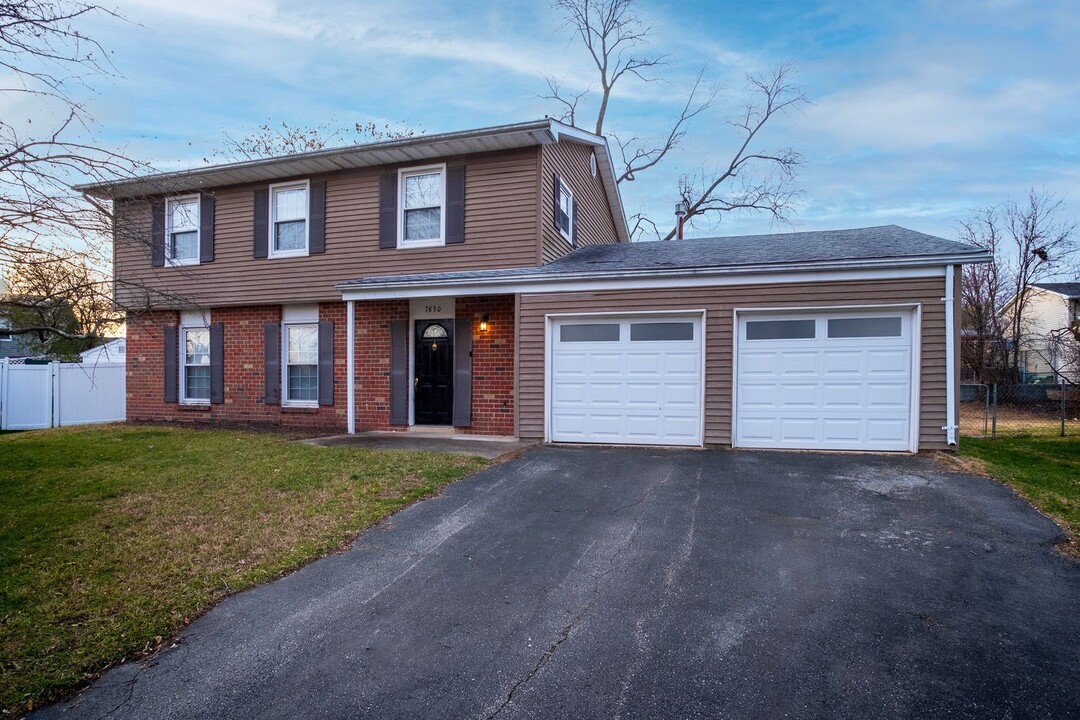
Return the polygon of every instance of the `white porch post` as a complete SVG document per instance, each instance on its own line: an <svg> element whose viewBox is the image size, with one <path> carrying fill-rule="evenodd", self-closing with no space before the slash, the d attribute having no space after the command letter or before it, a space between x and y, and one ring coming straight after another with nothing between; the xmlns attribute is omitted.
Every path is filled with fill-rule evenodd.
<svg viewBox="0 0 1080 720"><path fill-rule="evenodd" d="M956 371L955 367L956 349L956 314L954 306L955 283L954 270L956 266L948 265L946 269L944 306L945 306L946 357L946 385L947 403L946 424L945 428L947 444L951 446L956 445L957 426L956 409Z"/></svg>
<svg viewBox="0 0 1080 720"><path fill-rule="evenodd" d="M355 327L355 301L349 300L347 304L347 428L348 434L355 434Z"/></svg>

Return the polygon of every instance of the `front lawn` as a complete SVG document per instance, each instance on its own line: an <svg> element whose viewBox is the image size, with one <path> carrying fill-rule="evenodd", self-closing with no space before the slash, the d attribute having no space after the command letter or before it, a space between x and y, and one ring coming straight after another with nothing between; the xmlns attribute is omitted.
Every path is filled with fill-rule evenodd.
<svg viewBox="0 0 1080 720"><path fill-rule="evenodd" d="M112 425L9 434L0 437L0 709L19 712L60 697L108 665L153 648L227 594L262 582L344 545L362 529L486 464L479 458L424 453L309 446L284 442L282 436L231 431Z"/></svg>
<svg viewBox="0 0 1080 720"><path fill-rule="evenodd" d="M1058 520L1072 536L1073 542L1067 549L1073 554L1080 556L1076 540L1080 535L1080 438L1074 437L1007 437L995 439L980 439L962 438L960 445L961 454L981 461L993 477L1010 485L1042 511Z"/></svg>

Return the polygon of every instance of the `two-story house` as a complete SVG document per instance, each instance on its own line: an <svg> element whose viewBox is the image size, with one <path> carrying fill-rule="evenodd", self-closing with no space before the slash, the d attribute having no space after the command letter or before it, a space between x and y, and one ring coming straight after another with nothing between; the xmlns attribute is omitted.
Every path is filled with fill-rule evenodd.
<svg viewBox="0 0 1080 720"><path fill-rule="evenodd" d="M79 188L115 202L117 299L127 306L151 306L128 324L128 418L135 420L201 420L315 426L341 432L441 427L466 432L569 442L900 450L946 447L954 441L956 419L956 279L960 263L986 261L978 249L892 226L854 230L630 244L609 144L604 139L550 119L183 171Z"/></svg>

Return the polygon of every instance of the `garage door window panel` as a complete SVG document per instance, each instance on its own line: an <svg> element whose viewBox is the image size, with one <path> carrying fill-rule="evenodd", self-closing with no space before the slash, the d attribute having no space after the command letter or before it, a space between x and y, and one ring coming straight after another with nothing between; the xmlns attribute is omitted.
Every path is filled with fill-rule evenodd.
<svg viewBox="0 0 1080 720"><path fill-rule="evenodd" d="M812 319L800 319L796 320L772 320L750 321L746 322L746 339L750 341L761 340L777 340L814 339L816 335L816 321Z"/></svg>
<svg viewBox="0 0 1080 720"><path fill-rule="evenodd" d="M661 342L694 341L694 324L690 322L650 322L648 323L630 323L630 342Z"/></svg>
<svg viewBox="0 0 1080 720"><path fill-rule="evenodd" d="M593 323L591 324L565 324L560 326L560 342L566 343L575 342L620 342L620 325L616 323L605 323L601 324Z"/></svg>
<svg viewBox="0 0 1080 720"><path fill-rule="evenodd" d="M827 322L827 336L831 339L862 338L877 338L902 337L902 317L891 317L830 318Z"/></svg>

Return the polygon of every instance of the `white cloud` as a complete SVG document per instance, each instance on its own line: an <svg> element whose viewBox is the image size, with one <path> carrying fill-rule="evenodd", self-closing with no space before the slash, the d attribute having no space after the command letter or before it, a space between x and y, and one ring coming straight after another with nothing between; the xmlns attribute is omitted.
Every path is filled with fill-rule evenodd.
<svg viewBox="0 0 1080 720"><path fill-rule="evenodd" d="M971 87L953 74L938 68L926 68L917 75L873 81L856 88L841 90L818 100L807 110L802 127L810 131L830 136L833 141L845 147L871 147L887 151L907 151L945 145L974 146L1032 128L1044 111L1057 100L1060 90L1046 81L1027 79L1014 80L997 89Z"/></svg>

